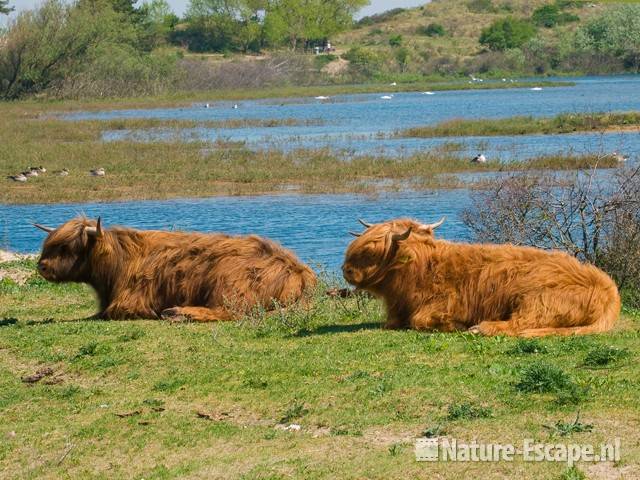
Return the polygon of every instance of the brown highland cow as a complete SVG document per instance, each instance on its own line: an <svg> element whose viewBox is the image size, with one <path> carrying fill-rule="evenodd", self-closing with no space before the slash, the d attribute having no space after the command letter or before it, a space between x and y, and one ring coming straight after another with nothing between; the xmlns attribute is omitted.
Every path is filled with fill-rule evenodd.
<svg viewBox="0 0 640 480"><path fill-rule="evenodd" d="M400 219L375 225L364 224L368 229L348 246L343 267L344 277L349 283L384 300L388 317L385 327L390 329L407 328L444 331L468 330L486 335L507 335L529 337L549 335L588 334L610 330L619 315L621 304L616 286L609 276L592 265L584 264L564 253L517 246L454 243L434 238L434 231L444 220L432 225L425 225L409 219Z"/></svg>
<svg viewBox="0 0 640 480"><path fill-rule="evenodd" d="M125 228L103 228L100 222L77 217L56 229L35 225L48 233L37 268L45 279L55 282L77 282L90 284L96 291L100 302L99 317L109 319L158 318L191 319L197 321L230 320L258 305L268 310L276 305L285 306L300 300L316 282L315 274L289 251L274 242L256 236L232 237L228 235L153 231L141 231Z"/></svg>

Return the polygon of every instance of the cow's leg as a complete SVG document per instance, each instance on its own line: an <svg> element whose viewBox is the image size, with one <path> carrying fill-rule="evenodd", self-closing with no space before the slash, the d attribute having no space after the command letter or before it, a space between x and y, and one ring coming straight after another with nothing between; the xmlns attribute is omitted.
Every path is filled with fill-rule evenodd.
<svg viewBox="0 0 640 480"><path fill-rule="evenodd" d="M142 319L153 319L158 317L156 313L152 309L148 309L141 306L130 306L125 303L114 302L107 307L104 312L98 313L96 317L111 320Z"/></svg>
<svg viewBox="0 0 640 480"><path fill-rule="evenodd" d="M206 307L193 307L188 306L184 307L175 307L163 310L160 317L173 321L185 321L183 320L201 322L224 321L232 320L235 318L225 308L221 307L208 308Z"/></svg>
<svg viewBox="0 0 640 480"><path fill-rule="evenodd" d="M508 321L484 321L468 329L469 332L487 336L502 335L514 336L518 335L518 331L516 322L513 319Z"/></svg>
<svg viewBox="0 0 640 480"><path fill-rule="evenodd" d="M395 330L406 329L407 327L406 323L400 320L393 318L388 318L386 322L383 327L384 329L391 330Z"/></svg>

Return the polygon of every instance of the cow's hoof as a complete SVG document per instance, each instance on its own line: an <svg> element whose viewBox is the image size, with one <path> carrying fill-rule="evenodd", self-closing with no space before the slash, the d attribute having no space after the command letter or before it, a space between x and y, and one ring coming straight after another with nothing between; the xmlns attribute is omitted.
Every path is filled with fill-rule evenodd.
<svg viewBox="0 0 640 480"><path fill-rule="evenodd" d="M166 309L161 312L161 318L168 321L172 323L183 323L191 321L190 316L183 314L180 307L175 307Z"/></svg>
<svg viewBox="0 0 640 480"><path fill-rule="evenodd" d="M474 325L467 330L469 333L477 335L481 335L482 333L480 329L479 325Z"/></svg>

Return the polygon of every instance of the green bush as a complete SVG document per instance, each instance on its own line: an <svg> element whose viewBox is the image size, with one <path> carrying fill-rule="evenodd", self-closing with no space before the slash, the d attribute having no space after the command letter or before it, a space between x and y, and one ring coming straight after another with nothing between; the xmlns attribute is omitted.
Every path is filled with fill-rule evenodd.
<svg viewBox="0 0 640 480"><path fill-rule="evenodd" d="M110 95L143 93L136 87L144 83L144 91L156 90L155 85L149 89L149 84L157 81L163 84L170 80L175 66L175 55L150 54L137 26L126 15L114 11L108 2L80 2L67 4L60 0L47 0L38 9L21 13L10 27L6 35L6 47L0 50L0 98L12 99L44 91L55 92L71 91L76 96L86 93L91 96L95 94Z"/></svg>
<svg viewBox="0 0 640 480"><path fill-rule="evenodd" d="M492 413L490 408L472 404L468 402L451 404L448 408L447 416L447 420L455 421L456 420L466 420L491 417Z"/></svg>
<svg viewBox="0 0 640 480"><path fill-rule="evenodd" d="M521 372L520 380L516 383L515 388L519 391L525 393L542 393L557 392L570 389L574 384L570 376L561 369L553 365L541 361L527 365Z"/></svg>
<svg viewBox="0 0 640 480"><path fill-rule="evenodd" d="M417 33L431 37L439 36L443 36L447 33L444 28L441 24L434 23L430 23L430 24L426 26L422 26L418 28Z"/></svg>
<svg viewBox="0 0 640 480"><path fill-rule="evenodd" d="M496 21L488 27L482 30L480 38L480 43L492 50L497 51L501 51L520 47L535 35L536 31L535 26L528 21L514 18L515 17L506 17Z"/></svg>
<svg viewBox="0 0 640 480"><path fill-rule="evenodd" d="M568 23L578 21L579 17L573 14L566 12L562 12L559 6L555 4L549 4L538 8L533 12L532 19L535 24L542 27L549 28Z"/></svg>
<svg viewBox="0 0 640 480"><path fill-rule="evenodd" d="M398 47L402 45L403 41L403 36L399 34L394 34L396 35L392 35L389 39L389 45L393 47Z"/></svg>
<svg viewBox="0 0 640 480"><path fill-rule="evenodd" d="M575 40L576 48L580 51L606 55L622 60L626 68L640 70L640 4L629 4L617 6L608 10L601 15L588 22L577 30Z"/></svg>
<svg viewBox="0 0 640 480"><path fill-rule="evenodd" d="M351 68L357 73L367 76L373 75L379 72L383 63L382 57L376 52L358 46L354 46L342 57L351 63Z"/></svg>

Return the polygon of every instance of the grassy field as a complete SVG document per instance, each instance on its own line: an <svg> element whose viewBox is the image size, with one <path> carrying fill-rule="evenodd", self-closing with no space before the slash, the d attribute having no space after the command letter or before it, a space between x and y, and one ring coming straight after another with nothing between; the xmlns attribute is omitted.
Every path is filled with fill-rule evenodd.
<svg viewBox="0 0 640 480"><path fill-rule="evenodd" d="M0 191L0 203L40 203L123 200L128 199L154 199L271 193L294 190L301 192L354 192L367 193L382 189L392 189L460 186L461 182L449 173L539 169L570 169L597 164L601 167L614 166L614 161L593 156L575 157L553 156L524 161L507 162L493 161L481 166L456 157L452 152L454 145L408 157L388 158L361 156L347 161L329 150L297 151L287 154L277 151L252 152L240 144L183 142L177 138L178 128L201 126L208 127L207 123L149 120L65 121L53 115L59 111L87 108L123 108L141 105L121 103L52 103L21 102L0 105L0 179L3 187ZM130 141L102 142L101 135L104 130L140 129L160 128L176 132L176 141L148 143ZM29 167L45 165L49 172L22 184L5 179ZM97 178L89 176L89 169L106 168L107 177ZM65 168L71 171L68 177L57 177L54 172ZM287 123L287 119L276 121L275 125ZM267 118L260 125L270 124Z"/></svg>
<svg viewBox="0 0 640 480"><path fill-rule="evenodd" d="M397 132L398 137L441 137L474 136L520 135L535 134L561 134L588 131L636 130L640 129L640 112L612 112L610 113L565 113L552 117L519 116L500 119L454 119L431 126L427 126L408 129Z"/></svg>
<svg viewBox="0 0 640 480"><path fill-rule="evenodd" d="M431 59L443 59L443 63L455 63L469 60L486 49L479 43L481 32L495 21L506 16L513 16L519 18L529 18L537 8L554 2L547 0L526 1L522 0L499 1L465 0L434 0L420 7L406 9L395 15L388 16L378 22L352 29L337 36L333 41L341 49L347 50L353 46L362 46L371 51L393 51L389 43L393 37L402 36L402 45L410 49L414 57L413 62L427 62ZM563 10L579 17L579 21L538 31L540 38L552 41L560 41L568 31L572 31L589 20L603 14L612 2L569 2ZM424 28L432 23L443 27L445 34L432 36L425 35ZM482 61L477 66L479 72L483 72Z"/></svg>
<svg viewBox="0 0 640 480"><path fill-rule="evenodd" d="M12 275L0 281L0 463L3 478L146 478L270 478L449 478L636 478L640 473L639 419L635 414L640 397L637 363L640 316L627 310L613 333L597 336L526 341L507 338L481 338L463 334L430 334L381 330L382 315L377 301L361 299L333 299L319 295L311 307L268 318L257 315L236 323L206 324L171 324L161 321L110 322L82 320L96 310L92 293L85 286L48 284L33 274L34 261L0 264L0 277ZM599 444L620 437L622 457L620 463L578 464L577 470L560 463L492 463L414 462L413 439L427 435L473 441L522 444L524 437L547 443ZM296 423L301 430L285 429Z"/></svg>

